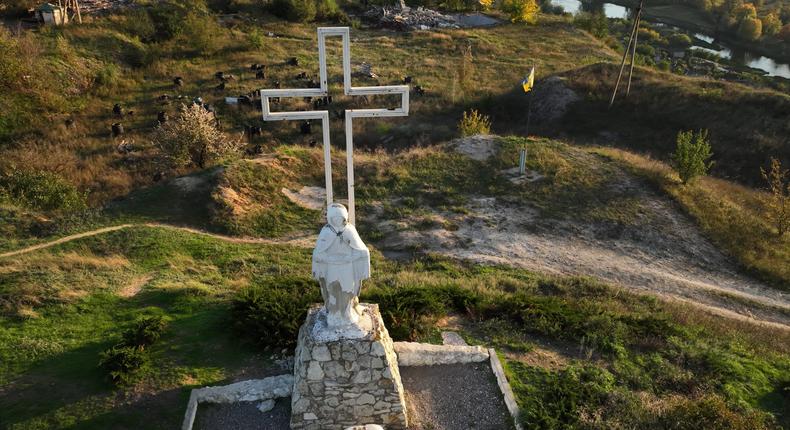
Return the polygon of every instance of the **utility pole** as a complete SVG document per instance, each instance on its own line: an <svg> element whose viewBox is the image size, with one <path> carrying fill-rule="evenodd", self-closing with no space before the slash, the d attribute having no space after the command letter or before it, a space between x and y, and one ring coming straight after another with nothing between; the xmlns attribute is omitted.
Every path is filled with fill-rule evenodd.
<svg viewBox="0 0 790 430"><path fill-rule="evenodd" d="M609 108L611 108L615 100L619 85L621 81L625 66L625 63L629 53L634 52L631 56L631 74L633 73L633 65L635 53L638 30L644 3L644 0L640 0L639 8L637 8L632 29L629 38L628 44L624 52L617 80L613 92L609 105ZM629 92L630 88L631 75L629 77Z"/></svg>

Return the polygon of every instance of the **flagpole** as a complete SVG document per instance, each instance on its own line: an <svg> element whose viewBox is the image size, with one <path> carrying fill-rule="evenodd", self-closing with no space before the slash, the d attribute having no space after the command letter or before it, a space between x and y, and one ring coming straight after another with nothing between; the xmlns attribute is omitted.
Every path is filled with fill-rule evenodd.
<svg viewBox="0 0 790 430"><path fill-rule="evenodd" d="M519 173L524 176L526 168L526 159L527 145L529 138L529 134L531 119L532 102L534 90L534 80L528 94L528 109L527 116L526 133L525 131L526 138L524 142L522 150L520 151L519 164ZM535 67L533 65L531 73L532 77L534 72Z"/></svg>

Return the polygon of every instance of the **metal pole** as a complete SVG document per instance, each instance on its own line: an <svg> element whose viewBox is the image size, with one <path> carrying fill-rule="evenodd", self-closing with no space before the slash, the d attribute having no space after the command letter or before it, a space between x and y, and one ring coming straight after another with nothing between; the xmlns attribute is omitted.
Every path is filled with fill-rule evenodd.
<svg viewBox="0 0 790 430"><path fill-rule="evenodd" d="M629 37L629 42L624 52L618 76L613 92L609 105L609 108L611 108L615 100L618 89L624 70L626 60L632 45L633 40L636 29L636 19ZM640 10L641 8L641 2L640 4Z"/></svg>
<svg viewBox="0 0 790 430"><path fill-rule="evenodd" d="M353 118L352 113L346 110L345 115L346 152L347 164L347 176L348 198L348 204L349 222L353 225L355 225L355 206L354 183L353 147L353 139L352 135L353 131Z"/></svg>
<svg viewBox="0 0 790 430"><path fill-rule="evenodd" d="M636 51L637 44L638 40L638 31L641 21L641 15L642 11L641 4L636 17L636 30L634 34L634 39L633 48L631 56L631 61L626 94L626 98L630 93L630 91L634 66Z"/></svg>
<svg viewBox="0 0 790 430"><path fill-rule="evenodd" d="M525 173L525 168L527 147L527 143L529 139L529 132L531 121L532 102L534 90L534 83L528 95L528 109L526 129L526 140L523 147L520 152L519 163L519 173L523 176Z"/></svg>

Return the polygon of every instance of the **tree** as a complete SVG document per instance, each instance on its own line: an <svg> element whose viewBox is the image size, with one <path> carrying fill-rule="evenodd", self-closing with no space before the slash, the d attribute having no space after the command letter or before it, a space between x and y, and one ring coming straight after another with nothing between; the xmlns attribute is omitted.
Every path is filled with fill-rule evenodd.
<svg viewBox="0 0 790 430"><path fill-rule="evenodd" d="M762 25L763 34L771 36L775 35L779 32L782 27L782 22L776 12L772 12L767 15L761 19Z"/></svg>
<svg viewBox="0 0 790 430"><path fill-rule="evenodd" d="M740 23L738 29L738 36L743 39L749 41L755 41L759 39L762 35L762 22L757 18L745 17Z"/></svg>
<svg viewBox="0 0 790 430"><path fill-rule="evenodd" d="M770 170L766 172L763 168L760 169L763 177L768 182L769 191L768 195L764 198L764 204L766 208L766 216L771 224L776 228L779 236L783 236L790 228L790 172L782 167L780 161L771 157L771 166Z"/></svg>
<svg viewBox="0 0 790 430"><path fill-rule="evenodd" d="M678 133L675 152L672 156L673 166L681 179L682 183L687 184L695 178L706 174L713 163L708 160L712 157L712 153L707 130L701 130L696 133L689 131L682 131Z"/></svg>
<svg viewBox="0 0 790 430"><path fill-rule="evenodd" d="M242 145L240 141L229 138L216 127L214 114L206 110L202 105L194 104L188 106L182 105L179 116L174 120L166 122L156 130L154 140L173 166L186 166L190 164L203 168L210 162L237 149Z"/></svg>
<svg viewBox="0 0 790 430"><path fill-rule="evenodd" d="M782 27L778 33L778 37L786 42L790 43L790 24L787 24Z"/></svg>
<svg viewBox="0 0 790 430"><path fill-rule="evenodd" d="M511 22L521 22L531 24L537 23L538 13L540 8L536 0L502 0L500 8L501 7L502 11L510 15Z"/></svg>

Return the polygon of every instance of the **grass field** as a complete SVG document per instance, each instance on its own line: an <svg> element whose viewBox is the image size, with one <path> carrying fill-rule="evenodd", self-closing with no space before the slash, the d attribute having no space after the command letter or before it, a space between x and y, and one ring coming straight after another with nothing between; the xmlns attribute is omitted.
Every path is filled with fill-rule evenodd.
<svg viewBox="0 0 790 430"><path fill-rule="evenodd" d="M173 428L180 422L190 387L220 383L265 370L278 350L262 350L249 338L228 329L235 325L229 304L242 289L305 277L304 268L309 266L309 250L284 246L240 245L180 232L149 228L135 228L78 241L0 263L2 311L0 330L0 412L5 429L63 428ZM783 419L787 416L787 393L782 394L790 369L787 333L723 320L577 278L553 278L502 267L484 267L432 258L397 265L374 252L373 266L376 273L362 297L379 302L391 331L397 338L431 338L435 322L452 311L464 321L463 336L498 348L505 354L511 379L524 410L563 425L585 426L586 414L595 411L599 426L644 426L681 416L681 428L693 428L694 413L682 408L700 407L698 413L715 415L731 425L749 418L756 427L767 422L763 410ZM135 374L130 385L115 389L97 366L99 352L117 342L122 331L141 315L164 315L170 322L161 340L149 349L150 361ZM545 368L535 362L535 353L548 347L567 350L562 368ZM550 396L563 396L578 391L578 369L597 383L572 404L556 403ZM560 383L541 400L531 394L536 387L556 379ZM616 403L604 392L616 394Z"/></svg>

